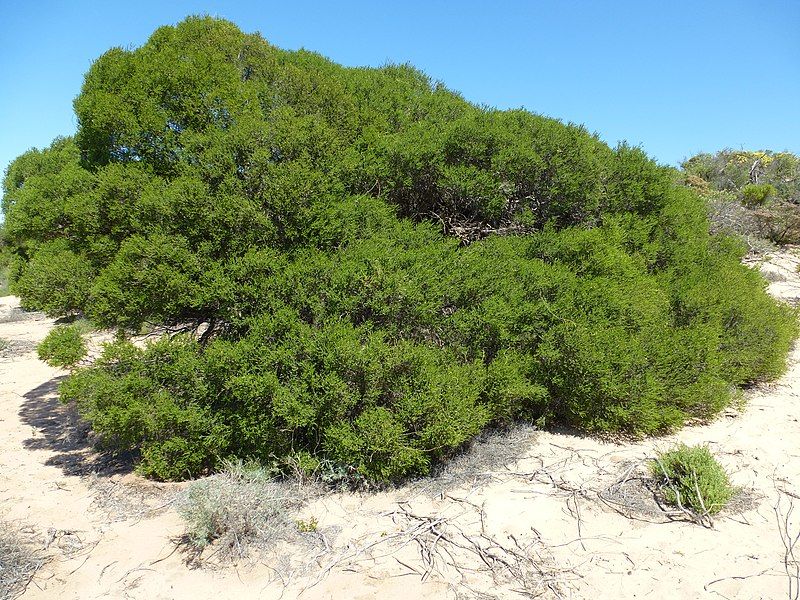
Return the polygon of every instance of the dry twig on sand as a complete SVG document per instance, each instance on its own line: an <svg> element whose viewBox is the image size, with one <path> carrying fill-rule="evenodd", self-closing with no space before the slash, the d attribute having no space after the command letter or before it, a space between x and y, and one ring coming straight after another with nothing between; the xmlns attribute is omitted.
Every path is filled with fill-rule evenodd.
<svg viewBox="0 0 800 600"><path fill-rule="evenodd" d="M430 514L414 511L409 502L398 502L395 509L380 515L389 518L400 528L397 532L366 536L358 542L350 544L345 552L338 555L320 570L316 578L302 590L301 594L317 585L333 570L359 570L360 565L390 559L407 572L388 576L417 575L423 582L435 576L441 581L449 583L458 593L465 593L471 598L497 598L494 594L484 591L495 589L501 594L515 593L522 597L535 598L548 593L555 598L562 598L562 586L568 571L553 568L551 559L544 555L545 547L534 529L531 541L525 543L512 534L503 542L486 529L486 515L483 506L461 497L446 495L447 505L440 511ZM449 510L458 507L457 511Z"/></svg>
<svg viewBox="0 0 800 600"><path fill-rule="evenodd" d="M784 555L783 559L784 569L788 579L788 585L787 596L789 600L800 600L800 528L792 517L795 509L794 500L800 498L796 495L783 489L779 489L779 497L774 509L780 536L784 549Z"/></svg>
<svg viewBox="0 0 800 600"><path fill-rule="evenodd" d="M526 597L537 597L548 591L561 598L559 584L554 572L543 567L550 562L542 558L539 553L543 548L538 537L523 545L513 536L509 536L510 543L504 542L487 532L485 526L485 513L483 508L466 500L449 496L453 500L469 506L461 514L448 518L436 515L417 514L401 503L393 516L411 526L413 533L409 538L417 547L420 560L423 568L421 576L423 581L436 571L445 581L453 581L449 575L458 574L461 586L473 592L468 575L480 575L491 578L492 583L497 586L510 586L510 590ZM481 527L479 532L467 530L461 517L478 512Z"/></svg>

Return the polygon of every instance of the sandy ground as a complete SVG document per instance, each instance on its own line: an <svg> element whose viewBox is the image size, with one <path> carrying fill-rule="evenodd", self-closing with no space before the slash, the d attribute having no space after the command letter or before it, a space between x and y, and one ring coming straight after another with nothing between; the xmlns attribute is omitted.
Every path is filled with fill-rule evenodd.
<svg viewBox="0 0 800 600"><path fill-rule="evenodd" d="M311 544L291 543L231 566L218 563L211 552L197 565L178 545L184 528L170 500L182 486L144 481L123 461L114 462L92 453L85 425L57 400L56 384L65 374L38 361L33 348L54 324L48 318L20 312L14 297L0 299L0 337L11 343L0 355L0 521L16 529L48 559L29 584L23 598L134 598L138 599L207 598L615 598L797 598L800 542L789 556L787 536L800 536L800 349L793 350L789 372L775 384L748 391L742 411L731 409L710 424L692 426L666 438L617 443L571 434L520 429L508 437L480 444L437 477L379 494L332 493L317 497L296 516L320 522ZM733 507L704 525L658 506L649 487L644 461L677 441L708 444L742 490ZM799 259L787 251L762 264L774 295L794 304L800 300Z"/></svg>

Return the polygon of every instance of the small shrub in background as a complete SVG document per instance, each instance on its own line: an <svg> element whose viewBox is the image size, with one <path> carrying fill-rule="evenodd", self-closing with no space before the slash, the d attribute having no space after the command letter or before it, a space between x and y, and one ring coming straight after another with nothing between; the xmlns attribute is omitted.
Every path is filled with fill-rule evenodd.
<svg viewBox="0 0 800 600"><path fill-rule="evenodd" d="M682 183L687 186L693 189L699 193L707 193L710 189L710 185L708 181L701 177L697 175L689 173L684 178Z"/></svg>
<svg viewBox="0 0 800 600"><path fill-rule="evenodd" d="M54 367L72 368L87 355L87 347L79 326L73 325L55 327L36 348L39 358Z"/></svg>
<svg viewBox="0 0 800 600"><path fill-rule="evenodd" d="M660 453L651 465L651 473L662 482L666 500L673 505L691 509L699 515L717 514L725 506L735 493L727 474L706 446L695 446L691 447L681 444L672 450Z"/></svg>
<svg viewBox="0 0 800 600"><path fill-rule="evenodd" d="M751 207L764 205L769 199L775 196L776 188L770 184L748 184L742 188L741 192L742 194L744 204Z"/></svg>

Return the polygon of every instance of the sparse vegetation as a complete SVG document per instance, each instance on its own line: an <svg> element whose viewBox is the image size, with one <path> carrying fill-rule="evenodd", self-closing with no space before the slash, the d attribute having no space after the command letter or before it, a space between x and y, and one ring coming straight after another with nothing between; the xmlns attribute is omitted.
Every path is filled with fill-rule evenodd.
<svg viewBox="0 0 800 600"><path fill-rule="evenodd" d="M666 500L676 506L690 509L699 515L713 515L722 510L735 493L727 474L706 446L692 446L680 445L673 449L659 454L651 465L652 475L661 481Z"/></svg>
<svg viewBox="0 0 800 600"><path fill-rule="evenodd" d="M111 49L92 65L76 103L78 134L21 156L11 164L4 180L5 236L13 253L12 276L25 306L60 315L84 314L97 324L132 334L153 323L172 333L142 348L120 338L92 365L79 369L62 385L62 399L74 402L108 449L138 452L140 472L166 480L212 473L224 459L239 458L342 477L384 482L422 474L456 454L486 428L514 423L565 424L593 432L645 434L674 429L689 419L710 418L729 402L732 387L778 376L796 330L794 313L766 296L764 279L739 262L747 248L726 235L711 236L704 204L694 191L673 184L674 173L625 143L612 149L582 128L520 110L502 111L476 107L408 65L348 69L307 51L285 52L221 19L190 18L175 27L160 27L139 50Z"/></svg>
<svg viewBox="0 0 800 600"><path fill-rule="evenodd" d="M52 329L45 338L37 347L37 352L40 359L55 367L72 368L86 356L87 350L86 342L83 337L81 327L77 325L61 325Z"/></svg>
<svg viewBox="0 0 800 600"><path fill-rule="evenodd" d="M315 533L318 529L318 520L313 516L308 519L297 519L296 523L298 531L302 533Z"/></svg>

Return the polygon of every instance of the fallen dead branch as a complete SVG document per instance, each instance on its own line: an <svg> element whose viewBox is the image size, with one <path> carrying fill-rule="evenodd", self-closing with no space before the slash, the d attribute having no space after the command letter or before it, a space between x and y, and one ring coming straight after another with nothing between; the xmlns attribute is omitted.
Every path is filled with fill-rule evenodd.
<svg viewBox="0 0 800 600"><path fill-rule="evenodd" d="M576 576L570 570L554 568L543 543L534 528L529 541L523 541L510 534L505 541L487 531L485 507L466 498L448 494L446 498L449 502L438 512L429 513L415 511L408 502L398 502L396 508L381 515L390 518L400 531L367 537L359 543L351 544L346 551L333 559L319 571L317 578L303 589L302 593L316 586L333 570L356 571L365 563L373 564L386 558L402 568L403 572L392 576L416 576L423 582L435 577L474 598L495 598L499 596L484 591L496 589L499 595L505 597L510 593L529 598L537 598L549 593L549 597L562 598L564 593L563 586L569 576Z"/></svg>

